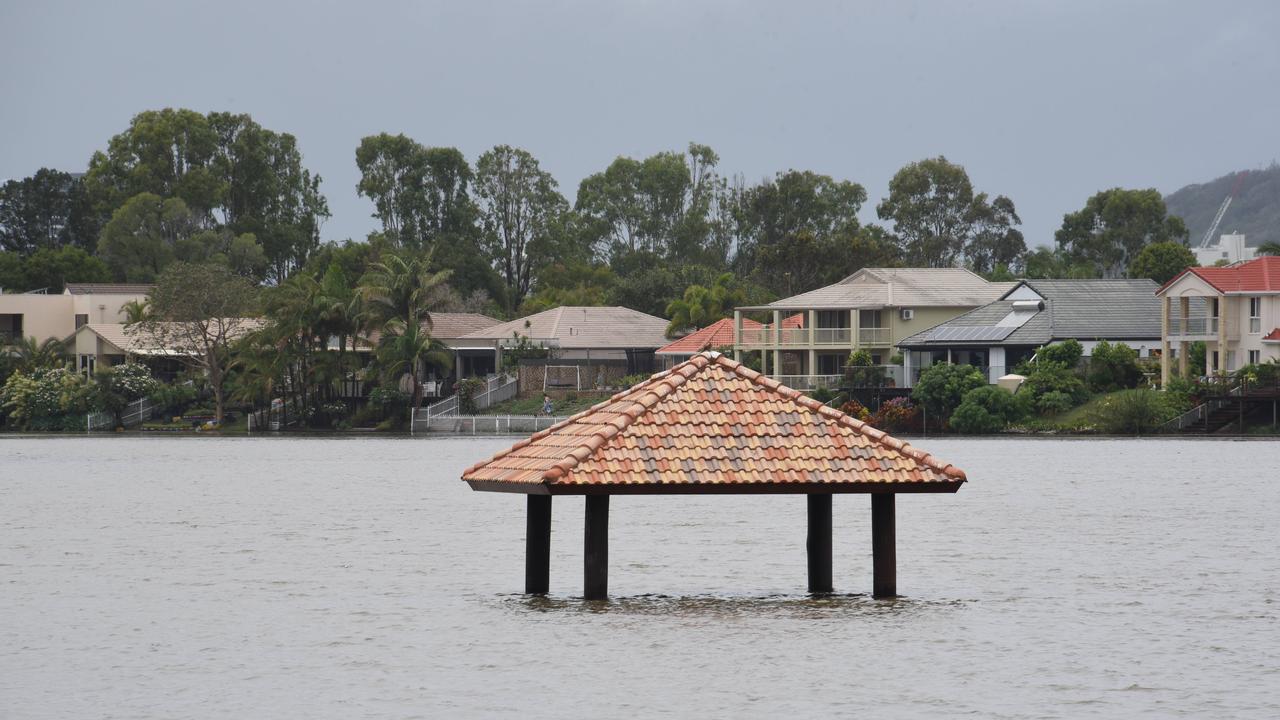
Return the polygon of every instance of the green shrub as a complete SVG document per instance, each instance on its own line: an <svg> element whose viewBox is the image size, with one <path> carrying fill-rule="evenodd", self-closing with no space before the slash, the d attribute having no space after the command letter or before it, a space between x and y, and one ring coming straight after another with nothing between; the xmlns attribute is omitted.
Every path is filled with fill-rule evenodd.
<svg viewBox="0 0 1280 720"><path fill-rule="evenodd" d="M1039 348L1036 353L1038 362L1046 362L1059 364L1067 368L1074 368L1079 364L1083 354L1083 346L1074 339L1068 339L1064 341Z"/></svg>
<svg viewBox="0 0 1280 720"><path fill-rule="evenodd" d="M478 378L465 378L458 381L456 388L458 399L458 413L461 415L474 415L478 414L478 409L475 403L475 398L482 388L484 384L482 380Z"/></svg>
<svg viewBox="0 0 1280 720"><path fill-rule="evenodd" d="M1095 392L1104 392L1137 387L1143 379L1143 374L1138 364L1138 352L1123 343L1112 344L1104 340L1097 343L1089 360L1088 377L1089 389Z"/></svg>
<svg viewBox="0 0 1280 720"><path fill-rule="evenodd" d="M951 426L958 432L969 434L981 434L997 432L1005 428L1009 424L1019 420L1024 416L1025 402L1016 400L1013 394L998 387L985 385L967 392L950 419Z"/></svg>
<svg viewBox="0 0 1280 720"><path fill-rule="evenodd" d="M912 399L940 418L948 417L961 403L966 393L987 384L984 374L975 367L968 365L936 364L924 370L912 393Z"/></svg>
<svg viewBox="0 0 1280 720"><path fill-rule="evenodd" d="M160 407L162 416L171 417L182 414L187 406L196 400L197 394L196 388L192 384L182 383L165 384L159 383L147 395L148 399Z"/></svg>
<svg viewBox="0 0 1280 720"><path fill-rule="evenodd" d="M621 386L625 388L629 388L646 381L652 376L642 373L625 375L620 381Z"/></svg>
<svg viewBox="0 0 1280 720"><path fill-rule="evenodd" d="M1064 394L1071 398L1071 406L1078 405L1088 399L1089 395L1084 383L1077 374L1066 366L1056 362L1038 362L1031 365L1025 382L1019 392L1030 392L1034 397L1038 408L1040 398L1046 394L1055 392Z"/></svg>
<svg viewBox="0 0 1280 720"><path fill-rule="evenodd" d="M967 402L961 403L952 414L949 421L951 428L957 432L964 434L990 434L998 432L1006 426L1003 418L993 414L979 404Z"/></svg>
<svg viewBox="0 0 1280 720"><path fill-rule="evenodd" d="M1114 393L1102 400L1094 410L1091 419L1094 425L1104 432L1114 434L1140 434L1153 431L1159 425L1172 419L1184 411L1175 401L1159 391L1148 389L1134 389Z"/></svg>
<svg viewBox="0 0 1280 720"><path fill-rule="evenodd" d="M808 393L809 397L821 403L826 404L828 403L836 397L836 393L828 388L818 388Z"/></svg>
<svg viewBox="0 0 1280 720"><path fill-rule="evenodd" d="M1072 396L1064 392L1058 391L1050 391L1045 393L1035 400L1035 409L1044 414L1049 415L1062 413L1072 408L1075 404ZM1027 397L1034 397L1032 394Z"/></svg>
<svg viewBox="0 0 1280 720"><path fill-rule="evenodd" d="M867 350L858 350L851 353L847 360L846 366L844 370L844 381L851 387L879 387L885 385L886 373L884 368L874 365L872 355Z"/></svg>

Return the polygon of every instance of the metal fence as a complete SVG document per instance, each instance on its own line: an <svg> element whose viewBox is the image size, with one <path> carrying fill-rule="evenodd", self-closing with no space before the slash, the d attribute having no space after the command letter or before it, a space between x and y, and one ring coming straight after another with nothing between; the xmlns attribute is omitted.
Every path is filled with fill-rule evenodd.
<svg viewBox="0 0 1280 720"><path fill-rule="evenodd" d="M493 405L516 397L518 390L518 378L510 378L500 374L488 376L485 380L484 389L473 398L476 409L483 409ZM459 400L457 394L414 412L414 423L429 421L433 418L455 416L459 413Z"/></svg>
<svg viewBox="0 0 1280 720"><path fill-rule="evenodd" d="M141 398L128 404L121 416L121 425L126 428L138 426L153 417L159 408L147 398ZM117 426L114 414L107 412L96 412L86 415L86 431L90 432L102 429L113 429Z"/></svg>
<svg viewBox="0 0 1280 720"><path fill-rule="evenodd" d="M529 434L549 427L566 419L566 417L556 416L481 415L477 416L454 416L438 416L430 418L418 417L414 422L415 432L460 434L469 435L494 434Z"/></svg>

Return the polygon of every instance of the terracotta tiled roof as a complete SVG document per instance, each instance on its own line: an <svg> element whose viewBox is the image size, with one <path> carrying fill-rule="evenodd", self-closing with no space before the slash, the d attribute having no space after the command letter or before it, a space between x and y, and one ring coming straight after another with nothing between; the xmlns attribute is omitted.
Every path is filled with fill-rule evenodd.
<svg viewBox="0 0 1280 720"><path fill-rule="evenodd" d="M1280 328L1275 328L1268 334L1262 338L1262 342L1280 342Z"/></svg>
<svg viewBox="0 0 1280 720"><path fill-rule="evenodd" d="M817 484L825 491L866 492L955 491L966 478L963 472L858 420L826 406L716 353L701 353L683 363L523 441L491 459L469 468L462 477L476 489L555 494L581 494L595 492L808 492Z"/></svg>
<svg viewBox="0 0 1280 720"><path fill-rule="evenodd" d="M1161 293L1186 273L1193 273L1221 292L1230 294L1239 293L1280 293L1280 256L1263 256L1250 261L1223 267L1196 267L1188 268L1163 286L1157 294Z"/></svg>
<svg viewBox="0 0 1280 720"><path fill-rule="evenodd" d="M689 355L734 344L734 319L726 318L676 340L658 349L655 354ZM784 319L782 324L784 328L804 328L804 314L794 314ZM759 329L763 324L748 318L742 318L743 329Z"/></svg>

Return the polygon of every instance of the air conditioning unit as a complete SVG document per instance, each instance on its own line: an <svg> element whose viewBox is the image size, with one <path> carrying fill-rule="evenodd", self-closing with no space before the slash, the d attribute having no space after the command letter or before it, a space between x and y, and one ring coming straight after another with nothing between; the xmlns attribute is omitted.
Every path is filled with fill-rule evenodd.
<svg viewBox="0 0 1280 720"><path fill-rule="evenodd" d="M914 316L914 309L904 308L900 310L900 318L905 321L913 320Z"/></svg>

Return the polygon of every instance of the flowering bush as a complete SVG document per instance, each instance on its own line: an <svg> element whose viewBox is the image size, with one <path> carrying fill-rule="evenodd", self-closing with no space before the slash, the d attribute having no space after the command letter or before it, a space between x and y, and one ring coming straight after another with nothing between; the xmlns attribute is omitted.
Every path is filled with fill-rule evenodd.
<svg viewBox="0 0 1280 720"><path fill-rule="evenodd" d="M912 427L918 415L918 408L906 397L895 397L883 403L877 411L871 416L870 423L879 429L891 432L900 431Z"/></svg>
<svg viewBox="0 0 1280 720"><path fill-rule="evenodd" d="M39 430L75 429L83 426L82 415L90 410L92 387L83 377L64 368L38 369L30 377L21 372L15 372L9 377L0 393L0 406L7 416L7 424L20 429Z"/></svg>
<svg viewBox="0 0 1280 720"><path fill-rule="evenodd" d="M842 412L850 416L865 422L869 421L870 413L867 408L855 399L851 399L841 405L839 409Z"/></svg>
<svg viewBox="0 0 1280 720"><path fill-rule="evenodd" d="M149 369L144 365L136 363L127 363L108 368L105 373L110 374L114 389L131 401L146 396L152 392L160 383L152 377Z"/></svg>

